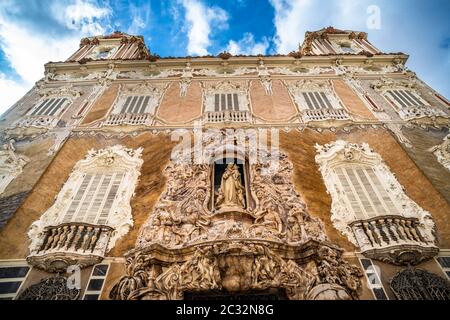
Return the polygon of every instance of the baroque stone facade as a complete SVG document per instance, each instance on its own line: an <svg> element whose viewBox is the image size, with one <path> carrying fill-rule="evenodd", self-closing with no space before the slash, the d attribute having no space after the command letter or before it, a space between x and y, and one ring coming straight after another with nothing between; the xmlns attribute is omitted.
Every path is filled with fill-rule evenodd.
<svg viewBox="0 0 450 320"><path fill-rule="evenodd" d="M2 281L22 281L15 292L0 292L0 297L22 299L75 299L170 300L251 295L294 300L407 299L449 299L450 231L447 220L450 209L448 200L450 103L422 81L405 66L408 55L384 53L369 42L367 33L329 28L307 33L304 43L290 55L262 56L233 56L226 52L214 57L161 58L147 49L142 37L119 33L82 39L79 49L67 61L46 63L44 78L0 118L1 139L4 147L0 154L0 222L0 269L18 265L7 272L29 272ZM72 268L80 268L80 288L67 287Z"/></svg>

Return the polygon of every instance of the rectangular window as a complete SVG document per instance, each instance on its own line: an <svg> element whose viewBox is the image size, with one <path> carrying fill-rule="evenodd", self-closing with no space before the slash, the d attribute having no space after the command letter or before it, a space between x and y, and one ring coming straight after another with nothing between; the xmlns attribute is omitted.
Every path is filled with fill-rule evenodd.
<svg viewBox="0 0 450 320"><path fill-rule="evenodd" d="M94 266L86 289L84 295L83 300L98 300L100 296L103 289L104 284L109 268L109 264L99 264Z"/></svg>
<svg viewBox="0 0 450 320"><path fill-rule="evenodd" d="M353 167L339 167L334 169L338 182L337 188L342 191L346 198L349 205L357 219L365 219L381 215L391 215L400 214L388 192L372 168L359 166Z"/></svg>
<svg viewBox="0 0 450 320"><path fill-rule="evenodd" d="M6 266L0 265L0 300L10 300L14 299L20 287L26 278L30 270L30 267L26 265L20 266Z"/></svg>
<svg viewBox="0 0 450 320"><path fill-rule="evenodd" d="M443 271L446 275L448 280L450 280L450 256L439 256L441 257L437 257L436 259Z"/></svg>
<svg viewBox="0 0 450 320"><path fill-rule="evenodd" d="M109 215L115 198L117 194L120 184L124 176L124 173L109 173L105 174L97 173L93 173L85 175L63 218L63 222L82 222L94 224L107 224Z"/></svg>
<svg viewBox="0 0 450 320"><path fill-rule="evenodd" d="M121 114L129 113L136 114L140 114L146 113L150 112L147 109L151 96L128 96L125 101L120 111Z"/></svg>
<svg viewBox="0 0 450 320"><path fill-rule="evenodd" d="M239 101L238 94L236 93L230 93L228 94L215 94L214 99L214 111L227 111L225 110L232 111L239 111Z"/></svg>
<svg viewBox="0 0 450 320"><path fill-rule="evenodd" d="M397 89L395 90L386 90L389 95L389 96L395 103L399 108L405 108L421 106L426 105L426 102L421 99L416 93L409 90Z"/></svg>
<svg viewBox="0 0 450 320"><path fill-rule="evenodd" d="M317 109L332 109L333 107L330 101L325 92L303 92L302 94L308 108L312 110Z"/></svg>
<svg viewBox="0 0 450 320"><path fill-rule="evenodd" d="M361 265L363 268L369 288L371 289L376 300L388 300L388 298L380 279L379 275L375 267L370 259L361 258L360 261Z"/></svg>
<svg viewBox="0 0 450 320"><path fill-rule="evenodd" d="M30 114L30 116L35 116L42 115L53 116L57 114L66 104L68 100L67 98L49 98L44 100L38 105L38 106L34 108Z"/></svg>

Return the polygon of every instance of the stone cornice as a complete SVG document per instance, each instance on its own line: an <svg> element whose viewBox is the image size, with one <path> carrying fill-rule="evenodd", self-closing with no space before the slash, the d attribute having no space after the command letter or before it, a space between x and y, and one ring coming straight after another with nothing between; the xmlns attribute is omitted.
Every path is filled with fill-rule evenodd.
<svg viewBox="0 0 450 320"><path fill-rule="evenodd" d="M297 59L291 56L253 56L231 57L226 60L216 57L193 57L171 58L161 58L154 62L150 62L146 60L118 60L90 61L83 64L76 62L50 62L45 65L46 72L50 70L59 72L68 71L79 71L81 66L87 69L100 71L107 70L110 64L114 64L115 67L124 70L128 69L157 67L162 68L171 68L175 67L184 68L188 62L192 68L197 67L229 67L234 66L253 65L258 66L262 60L267 65L293 65L297 66L309 64L310 65L333 66L337 63L341 65L363 64L369 59L375 63L386 64L398 63L405 64L410 56L403 54L382 54L369 57L362 55L338 55L316 56L304 56Z"/></svg>

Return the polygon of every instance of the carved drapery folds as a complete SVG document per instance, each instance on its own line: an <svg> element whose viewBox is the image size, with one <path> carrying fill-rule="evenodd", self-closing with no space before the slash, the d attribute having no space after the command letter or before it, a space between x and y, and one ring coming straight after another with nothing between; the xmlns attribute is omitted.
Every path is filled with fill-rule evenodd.
<svg viewBox="0 0 450 320"><path fill-rule="evenodd" d="M125 235L133 224L130 202L138 178L140 174L139 170L142 163L141 155L142 149L132 150L119 145L115 145L104 149L90 150L86 158L78 162L57 197L55 202L30 228L28 235L31 241L30 247L30 253L27 259L29 263L47 271L55 272L76 263L83 267L97 263L103 259L105 253L113 247L117 239ZM79 213L86 208L86 213ZM85 197L81 196L90 193Z"/></svg>
<svg viewBox="0 0 450 320"><path fill-rule="evenodd" d="M326 187L332 198L331 219L335 228L341 232L354 244L359 247L362 253L370 258L376 259L396 264L415 264L432 257L439 251L436 245L434 223L431 215L420 207L406 195L402 187L379 155L372 150L364 143L360 145L340 140L333 143L324 145L316 145L317 152L316 161L319 165Z"/></svg>
<svg viewBox="0 0 450 320"><path fill-rule="evenodd" d="M437 159L439 163L440 163L446 168L450 171L450 134L445 137L443 142L439 145L432 148L430 151L433 152Z"/></svg>
<svg viewBox="0 0 450 320"><path fill-rule="evenodd" d="M16 153L13 145L14 141L10 140L9 142L4 145L2 150L0 150L0 193L1 195L11 181L21 174L23 167L30 161L27 157Z"/></svg>
<svg viewBox="0 0 450 320"><path fill-rule="evenodd" d="M244 292L251 290L282 289L290 299L345 299L356 298L360 286L359 271L342 260L341 251L337 248L329 245L321 221L310 216L302 199L296 192L291 180L293 166L284 154L280 154L278 166L274 165L272 155L265 149L256 149L257 161L253 162L244 156L250 167L250 192L253 204L245 208L229 208L210 209L212 165L222 151L233 152L240 158L242 149L234 144L227 144L227 135L223 132L217 137L204 135L202 160L197 165L179 161L170 162L164 172L167 178L167 186L140 232L135 249L127 254L127 273L112 290L110 296L114 299L182 299L184 292L206 292L214 290L223 290L227 292Z"/></svg>
<svg viewBox="0 0 450 320"><path fill-rule="evenodd" d="M425 270L408 268L398 273L391 279L390 284L391 289L398 300L450 300L450 285L449 281Z"/></svg>

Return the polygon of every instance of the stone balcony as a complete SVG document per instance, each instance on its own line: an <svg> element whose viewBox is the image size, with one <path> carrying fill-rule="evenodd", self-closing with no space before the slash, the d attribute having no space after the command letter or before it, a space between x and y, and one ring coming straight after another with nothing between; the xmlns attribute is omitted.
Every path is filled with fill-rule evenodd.
<svg viewBox="0 0 450 320"><path fill-rule="evenodd" d="M30 264L44 270L51 272L65 271L68 266L76 264L82 268L99 263L104 257L113 228L106 226L86 224L84 223L67 223L56 226L48 226L41 235L40 243L35 250L31 252L27 259Z"/></svg>
<svg viewBox="0 0 450 320"><path fill-rule="evenodd" d="M445 116L445 113L438 109L423 105L419 105L421 106L408 107L404 107L399 110L399 115L403 120L407 120L418 119L426 117L432 118L434 117Z"/></svg>
<svg viewBox="0 0 450 320"><path fill-rule="evenodd" d="M434 241L427 241L424 236L426 233L424 228L419 222L418 218L407 218L399 216L382 216L366 220L356 221L350 224L360 248L362 254L369 258L383 261L399 265L404 265L415 264L435 256L439 250Z"/></svg>
<svg viewBox="0 0 450 320"><path fill-rule="evenodd" d="M246 111L230 111L226 110L228 111L206 112L205 111L204 118L204 122L211 123L237 122L238 123L246 122L250 122L251 118L250 112Z"/></svg>
<svg viewBox="0 0 450 320"><path fill-rule="evenodd" d="M147 113L125 113L123 114L110 114L106 120L104 121L103 125L107 126L130 125L142 125L147 126L151 125L153 118L151 114Z"/></svg>
<svg viewBox="0 0 450 320"><path fill-rule="evenodd" d="M311 110L310 109L302 111L302 115L303 119L305 122L316 121L339 120L350 120L350 118L347 112L343 109L321 109Z"/></svg>

